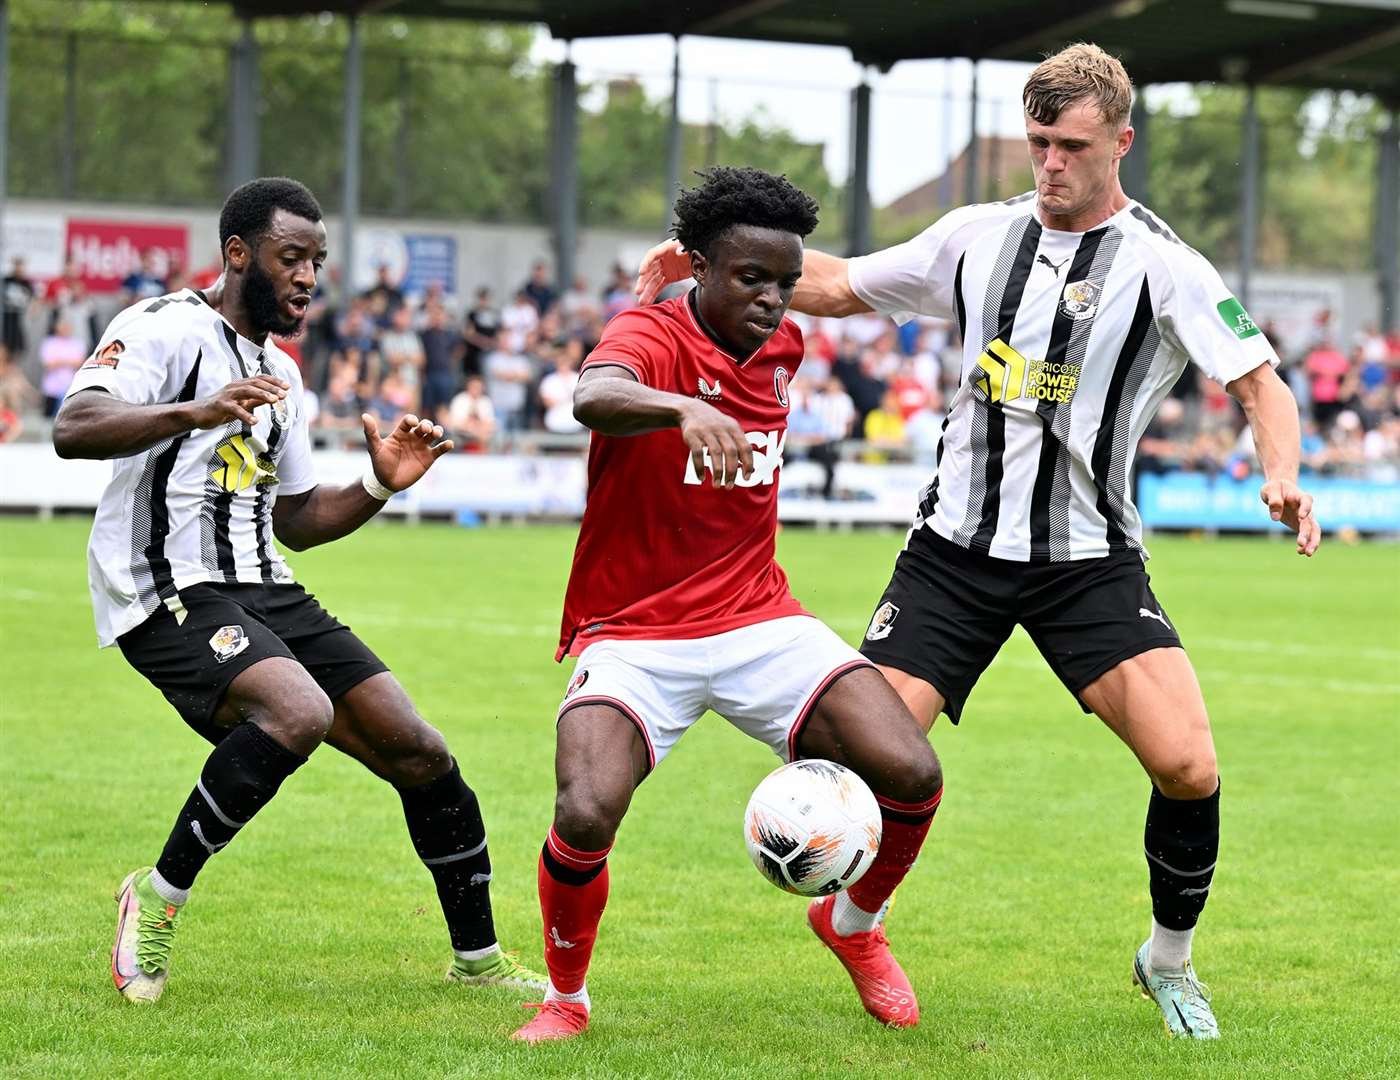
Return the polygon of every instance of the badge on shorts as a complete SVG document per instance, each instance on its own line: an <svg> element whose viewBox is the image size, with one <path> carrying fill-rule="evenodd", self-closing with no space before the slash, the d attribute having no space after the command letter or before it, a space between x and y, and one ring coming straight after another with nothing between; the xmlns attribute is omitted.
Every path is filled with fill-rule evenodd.
<svg viewBox="0 0 1400 1080"><path fill-rule="evenodd" d="M229 625L220 628L208 641L219 663L224 663L246 650L249 646L250 642L240 625Z"/></svg>
<svg viewBox="0 0 1400 1080"><path fill-rule="evenodd" d="M565 696L567 698L573 696L586 682L588 678L588 670L581 670L576 673L570 683Z"/></svg>
<svg viewBox="0 0 1400 1080"><path fill-rule="evenodd" d="M892 630L892 626L900 611L899 607L890 602L886 601L877 608L866 634L866 639L872 641L882 640L888 637Z"/></svg>

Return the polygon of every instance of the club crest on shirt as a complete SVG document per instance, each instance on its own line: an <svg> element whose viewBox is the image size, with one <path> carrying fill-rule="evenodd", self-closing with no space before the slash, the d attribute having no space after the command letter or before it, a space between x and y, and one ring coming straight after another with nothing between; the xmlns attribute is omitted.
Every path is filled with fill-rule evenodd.
<svg viewBox="0 0 1400 1080"><path fill-rule="evenodd" d="M713 386L708 385L702 376L698 378L698 395L702 400L709 401L716 401L721 399L722 393L719 380L717 379Z"/></svg>
<svg viewBox="0 0 1400 1080"><path fill-rule="evenodd" d="M1075 320L1092 318L1096 313L1100 298L1101 287L1088 279L1067 283L1064 288L1059 308L1063 314Z"/></svg>
<svg viewBox="0 0 1400 1080"><path fill-rule="evenodd" d="M867 640L873 641L882 640L888 637L892 630L892 626L900 611L899 607L886 600L877 608L865 636Z"/></svg>
<svg viewBox="0 0 1400 1080"><path fill-rule="evenodd" d="M220 628L209 640L209 644L215 655L217 661L222 664L243 652L249 647L250 641L240 625L227 625Z"/></svg>
<svg viewBox="0 0 1400 1080"><path fill-rule="evenodd" d="M107 367L115 369L118 365L120 356L124 351L125 347L123 342L119 339L114 339L91 356L83 365L83 369L90 369Z"/></svg>
<svg viewBox="0 0 1400 1080"><path fill-rule="evenodd" d="M790 377L785 367L779 366L774 373L774 389L777 402L785 408L790 406L789 388Z"/></svg>
<svg viewBox="0 0 1400 1080"><path fill-rule="evenodd" d="M577 691L581 689L588 679L588 670L579 670L573 677L566 691L565 695L566 699L573 696Z"/></svg>

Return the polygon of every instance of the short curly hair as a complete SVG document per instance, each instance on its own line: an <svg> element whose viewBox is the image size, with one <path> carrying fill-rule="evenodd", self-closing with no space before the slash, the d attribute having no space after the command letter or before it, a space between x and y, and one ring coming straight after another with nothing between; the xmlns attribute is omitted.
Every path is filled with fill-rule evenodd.
<svg viewBox="0 0 1400 1080"><path fill-rule="evenodd" d="M755 168L719 166L697 173L704 182L699 186L682 192L675 203L673 232L684 248L710 257L713 243L730 228L741 224L789 232L805 238L818 224L818 203L782 176L776 176Z"/></svg>
<svg viewBox="0 0 1400 1080"><path fill-rule="evenodd" d="M322 210L317 200L308 188L298 181L284 177L263 177L245 183L234 190L227 198L221 210L219 221L220 247L224 247L231 236L238 236L251 247L256 247L277 209L282 209L307 220L315 222L322 220Z"/></svg>

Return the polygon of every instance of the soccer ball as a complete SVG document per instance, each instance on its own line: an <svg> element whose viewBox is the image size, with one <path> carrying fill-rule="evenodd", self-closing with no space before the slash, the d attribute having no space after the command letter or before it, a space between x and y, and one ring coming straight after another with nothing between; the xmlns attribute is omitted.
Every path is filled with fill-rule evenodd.
<svg viewBox="0 0 1400 1080"><path fill-rule="evenodd" d="M770 773L755 790L745 812L745 839L750 858L763 875L781 889L804 896L819 896L838 892L857 882L874 861L882 837L880 809L870 788L852 771L828 760L808 759L787 764Z"/></svg>

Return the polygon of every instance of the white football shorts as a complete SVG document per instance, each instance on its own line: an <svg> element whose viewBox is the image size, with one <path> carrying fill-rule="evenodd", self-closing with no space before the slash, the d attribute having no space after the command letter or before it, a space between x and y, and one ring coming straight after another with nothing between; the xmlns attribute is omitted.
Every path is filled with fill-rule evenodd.
<svg viewBox="0 0 1400 1080"><path fill-rule="evenodd" d="M654 768L706 711L712 709L747 734L769 746L785 762L793 759L796 740L821 694L840 676L871 663L817 618L801 615L777 618L708 637L680 640L603 640L590 645L580 654L558 715L584 705L609 705L624 713L646 740L650 767Z"/></svg>

